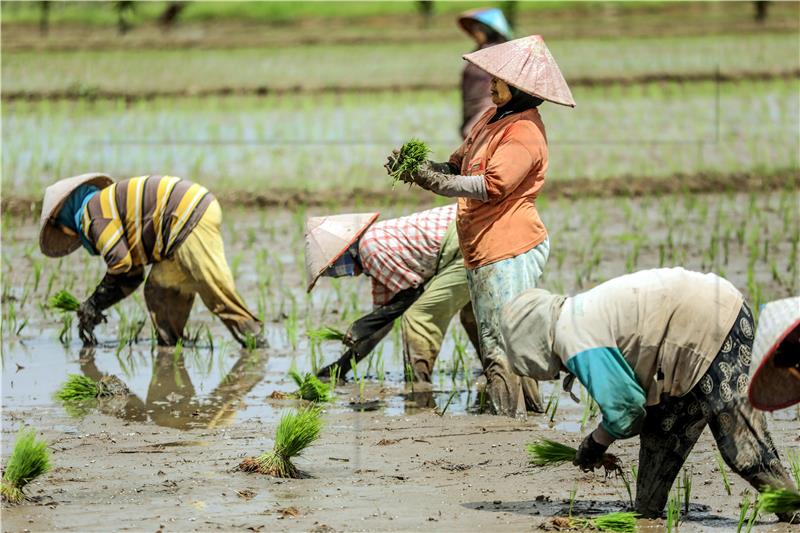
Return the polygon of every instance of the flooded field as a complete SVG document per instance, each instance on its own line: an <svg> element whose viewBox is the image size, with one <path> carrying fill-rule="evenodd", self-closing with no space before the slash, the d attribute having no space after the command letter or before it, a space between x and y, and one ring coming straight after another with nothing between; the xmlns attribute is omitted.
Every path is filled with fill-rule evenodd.
<svg viewBox="0 0 800 533"><path fill-rule="evenodd" d="M567 513L573 481L580 480L573 508L582 515L624 509L630 501L622 480L577 472L572 466L540 471L528 466L524 444L542 436L576 444L597 421L585 402L576 405L554 382L543 387L552 407L547 414L514 420L480 414L480 368L461 326L453 325L436 366L432 389L405 384L398 329L359 367L359 379L335 387L335 400L325 407L322 437L297 464L311 477L288 481L236 471L241 458L269 450L279 414L301 402L279 397L296 389L287 372L314 370L340 356L338 342L309 343L304 332L325 325L341 328L371 308L367 279L323 280L311 296L304 293L302 227L306 216L324 214L325 210L245 210L223 205L227 256L244 299L268 325L269 349L243 350L233 343L224 327L198 302L187 327L193 340L180 350L154 348L140 291L112 310L97 332L101 345L82 351L74 324L65 329L64 319L44 306L48 296L63 288L85 298L103 274L104 264L80 251L60 261L45 259L38 250L34 218L3 217L3 455L7 457L17 427L32 424L50 443L55 469L31 486L32 501L3 510L3 531L97 530L97 516L114 516L120 530L381 530L549 527L551 517ZM546 189L539 207L554 244L543 283L550 290L572 293L629 270L672 265L721 273L741 289L756 310L759 303L798 293L797 260L800 229L796 189L761 195L734 194L547 201ZM746 484L729 473L733 494L727 494L718 469L713 441L706 432L686 465L695 485L690 510L680 531L731 531ZM100 401L81 410L66 409L52 397L69 374L118 376L132 392L125 398ZM771 416L771 432L782 454L799 451L797 408ZM634 438L614 445L627 468L636 463L638 444ZM399 205L381 208L383 219L428 207ZM759 520L756 531L791 531L767 515ZM640 531L661 531L662 521L640 521Z"/></svg>

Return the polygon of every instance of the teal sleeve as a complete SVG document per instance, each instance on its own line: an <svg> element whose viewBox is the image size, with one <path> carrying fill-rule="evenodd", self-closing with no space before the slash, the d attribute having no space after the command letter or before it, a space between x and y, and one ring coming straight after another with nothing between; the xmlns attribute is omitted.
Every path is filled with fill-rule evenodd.
<svg viewBox="0 0 800 533"><path fill-rule="evenodd" d="M587 389L592 397L597 403L603 415L602 426L615 439L629 438L639 433L645 414L646 397L644 391L637 381L632 370L617 347L597 347L577 353L567 360L566 366Z"/></svg>

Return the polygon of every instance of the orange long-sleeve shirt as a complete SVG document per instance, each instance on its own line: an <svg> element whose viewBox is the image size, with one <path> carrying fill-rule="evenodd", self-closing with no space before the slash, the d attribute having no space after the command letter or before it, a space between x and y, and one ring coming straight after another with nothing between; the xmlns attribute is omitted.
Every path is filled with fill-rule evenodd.
<svg viewBox="0 0 800 533"><path fill-rule="evenodd" d="M462 175L484 175L488 198L487 202L459 197L457 221L459 240L466 267L472 269L525 253L545 240L547 232L535 206L535 200L543 185L548 164L548 153L545 129L537 108L512 114L488 125L495 111L492 107L478 121L463 144L450 158L450 162L458 167Z"/></svg>

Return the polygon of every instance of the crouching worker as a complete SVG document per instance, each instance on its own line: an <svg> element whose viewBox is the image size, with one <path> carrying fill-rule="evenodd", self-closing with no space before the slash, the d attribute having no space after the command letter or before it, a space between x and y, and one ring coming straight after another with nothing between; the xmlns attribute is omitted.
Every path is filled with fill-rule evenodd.
<svg viewBox="0 0 800 533"><path fill-rule="evenodd" d="M40 250L48 257L63 257L82 246L92 255L102 255L109 269L91 296L78 309L80 336L85 345L96 345L94 327L105 320L104 311L133 292L145 279L145 266L152 264L144 289L146 303L160 345L175 345L182 337L197 292L207 308L219 317L241 344L252 342L261 343L261 323L247 308L236 291L234 281L226 261L220 229L222 215L219 203L209 191L200 185L176 177L146 176L115 182L105 174L92 173L64 179L48 187L45 192L40 223Z"/></svg>
<svg viewBox="0 0 800 533"><path fill-rule="evenodd" d="M713 274L702 274L678 268L647 270L613 279L572 298L534 289L521 294L503 309L503 334L512 367L519 374L541 380L555 380L563 370L576 377L599 405L603 422L581 443L574 463L586 472L599 466L602 455L615 440L640 435L636 511L645 517L659 517L665 506L671 486L702 431L708 425L727 466L759 490L765 487L793 488L767 430L764 414L754 410L747 399L748 379L754 333L752 314L742 296L729 282ZM788 522L791 516L779 516Z"/></svg>
<svg viewBox="0 0 800 533"><path fill-rule="evenodd" d="M395 319L400 317L405 361L412 368L415 381L431 383L434 366L450 321L458 313L472 343L477 347L477 327L472 312L464 264L455 229L456 204L389 220L375 223L380 213L349 214L309 218L306 225L305 254L309 293L321 276L340 277L364 274L371 278L374 311L354 322L347 331L344 342L348 348L339 360L318 371L319 377L327 377L334 365L338 365L340 377L351 371L351 360L361 361L391 330Z"/></svg>

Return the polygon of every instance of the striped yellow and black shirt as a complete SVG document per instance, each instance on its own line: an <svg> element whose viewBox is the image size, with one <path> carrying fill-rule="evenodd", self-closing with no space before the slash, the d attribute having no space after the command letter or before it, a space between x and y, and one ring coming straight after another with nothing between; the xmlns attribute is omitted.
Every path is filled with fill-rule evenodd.
<svg viewBox="0 0 800 533"><path fill-rule="evenodd" d="M165 176L144 176L121 181L106 187L89 200L83 215L82 230L97 253L103 257L107 264L109 273L122 274L134 268L159 261L170 256L192 230L215 198L204 186L175 177Z"/></svg>

